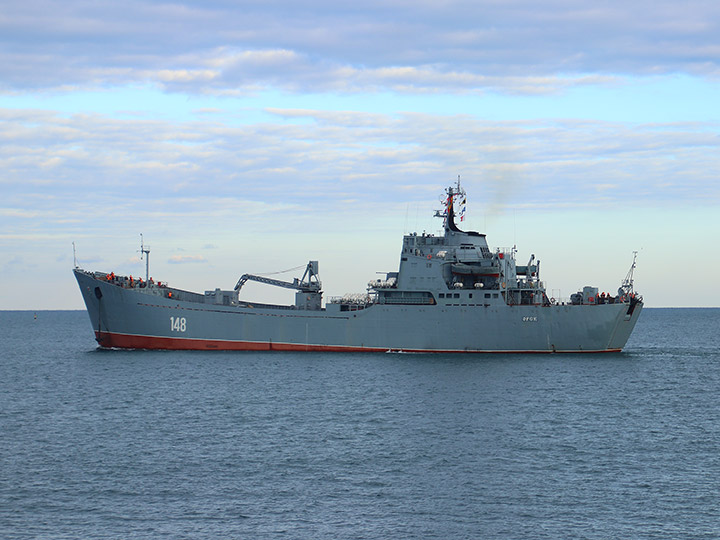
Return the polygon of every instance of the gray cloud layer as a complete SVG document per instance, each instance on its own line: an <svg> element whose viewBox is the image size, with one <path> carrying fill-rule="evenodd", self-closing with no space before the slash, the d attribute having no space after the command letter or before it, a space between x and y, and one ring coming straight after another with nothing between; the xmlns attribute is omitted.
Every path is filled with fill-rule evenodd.
<svg viewBox="0 0 720 540"><path fill-rule="evenodd" d="M681 3L665 1L582 3L559 0L544 2L451 1L441 2L390 0L345 5L332 2L249 1L240 3L219 1L166 3L160 2L65 1L31 0L4 4L0 22L0 88L10 92L30 89L152 82L171 90L190 92L246 92L270 86L292 91L326 91L347 92L387 89L403 91L475 91L490 88L511 92L530 93L554 91L570 85L610 81L614 75L639 75L680 72L716 77L720 72L720 3L698 0Z"/></svg>
<svg viewBox="0 0 720 540"><path fill-rule="evenodd" d="M72 262L71 240L78 243L81 265L133 274L143 270L137 255L140 231L153 247L153 273L182 287L206 286L210 267L217 263L218 281L233 285L239 271L280 270L314 256L323 260L323 276L338 287L352 281L361 287L377 269L392 270L396 260L396 232L404 214L409 229L434 231L439 222L429 217L443 187L459 173L469 193L470 219L486 219L487 226L517 213L518 223L542 224L542 242L523 231L524 240L546 253L556 248L551 221L561 215L559 228L584 227L583 238L570 248L575 256L561 262L564 269L596 283L580 266L599 254L602 261L591 268L621 277L625 270L606 266L647 242L655 245L654 257L646 265L648 275L664 269L655 296L672 305L705 305L716 301L699 288L691 299L684 290L671 299L665 294L676 269L666 264L667 250L705 251L716 220L712 218L720 193L715 173L720 167L720 141L718 124L632 124L592 121L487 121L472 117L417 114L390 115L288 109L271 111L268 122L236 126L211 121L185 122L139 119L129 121L98 115L65 116L46 111L0 111L0 248L10 255L0 268L10 283L43 283L43 287L21 286L6 292L2 299L4 308L81 305L68 269ZM510 246L509 227L492 244ZM581 221L587 216L605 229L601 233ZM216 257L209 254L207 242L221 246Z"/></svg>
<svg viewBox="0 0 720 540"><path fill-rule="evenodd" d="M0 163L3 200L0 204L0 228L5 238L66 233L77 235L103 230L105 222L118 229L131 228L144 216L157 224L221 224L226 217L242 215L243 226L267 226L275 216L312 213L340 218L372 208L379 216L397 211L397 205L433 200L443 184L457 172L475 186L475 197L486 208L586 208L680 204L716 204L720 194L713 172L720 169L720 143L716 126L689 124L631 126L604 122L490 122L462 116L444 117L416 114L395 116L289 110L271 111L278 117L306 120L303 125L272 123L235 127L209 122L124 121L97 116L78 115L66 118L46 112L0 112Z"/></svg>

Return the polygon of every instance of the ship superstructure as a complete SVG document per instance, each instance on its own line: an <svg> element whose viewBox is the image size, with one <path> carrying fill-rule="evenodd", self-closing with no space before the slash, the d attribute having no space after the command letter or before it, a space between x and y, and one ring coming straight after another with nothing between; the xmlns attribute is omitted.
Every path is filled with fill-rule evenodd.
<svg viewBox="0 0 720 540"><path fill-rule="evenodd" d="M309 262L302 277L289 282L250 274L243 275L232 290L215 289L199 294L170 287L147 278L143 281L108 273L74 270L100 347L183 349L450 352L619 352L625 345L643 306L642 298L634 292L633 277L635 261L616 295L598 294L598 288L589 286L571 296L570 301L558 301L548 296L540 275L540 263L533 255L525 265L516 264L516 248L491 251L484 234L460 230L455 221L464 214L465 192L458 182L446 190L442 209L435 214L443 220L443 235L409 233L403 238L398 271L387 273L384 279L370 281L365 293L330 299L324 306L318 261ZM239 294L244 284L249 280L296 290L295 304L289 306L242 301Z"/></svg>

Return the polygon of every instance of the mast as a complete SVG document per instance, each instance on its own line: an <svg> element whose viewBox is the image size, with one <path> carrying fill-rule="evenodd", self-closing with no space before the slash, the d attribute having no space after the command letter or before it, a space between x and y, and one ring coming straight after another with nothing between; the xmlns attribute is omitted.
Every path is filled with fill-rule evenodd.
<svg viewBox="0 0 720 540"><path fill-rule="evenodd" d="M443 212L437 211L435 216L444 218L444 223L445 231L463 232L458 229L455 222L455 217L459 215L455 212L454 204L456 200L462 200L464 205L465 195L466 195L460 184L460 175L458 175L457 183L455 187L451 186L446 189L446 196L443 202L445 207ZM460 210L459 216L461 220L464 218L464 206Z"/></svg>
<svg viewBox="0 0 720 540"><path fill-rule="evenodd" d="M634 280L633 278L634 270L636 267L637 251L633 251L633 257L632 264L629 270L618 291L618 294L622 295L625 294L634 294Z"/></svg>
<svg viewBox="0 0 720 540"><path fill-rule="evenodd" d="M146 283L149 287L149 256L150 250L149 248L145 248L144 244L143 235L144 234L140 233L141 239L141 261L145 254L146 268Z"/></svg>

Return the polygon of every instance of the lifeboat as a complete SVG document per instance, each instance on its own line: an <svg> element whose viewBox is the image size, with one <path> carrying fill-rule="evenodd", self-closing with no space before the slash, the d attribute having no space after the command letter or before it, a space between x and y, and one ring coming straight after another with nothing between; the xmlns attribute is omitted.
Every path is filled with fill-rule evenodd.
<svg viewBox="0 0 720 540"><path fill-rule="evenodd" d="M516 269L516 274L520 276L520 275L524 275L533 276L537 275L537 265L532 265L528 266L517 266Z"/></svg>
<svg viewBox="0 0 720 540"><path fill-rule="evenodd" d="M498 277L499 275L499 267L495 266L488 266L470 265L462 263L457 263L452 265L451 269L453 274L464 275Z"/></svg>

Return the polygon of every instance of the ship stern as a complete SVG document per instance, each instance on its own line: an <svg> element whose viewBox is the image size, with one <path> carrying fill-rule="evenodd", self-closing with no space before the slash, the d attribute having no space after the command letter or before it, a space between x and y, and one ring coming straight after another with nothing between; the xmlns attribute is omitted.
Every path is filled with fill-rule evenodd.
<svg viewBox="0 0 720 540"><path fill-rule="evenodd" d="M626 310L620 314L616 327L611 337L608 347L609 350L622 350L625 346L636 324L644 305L641 299L632 298Z"/></svg>

